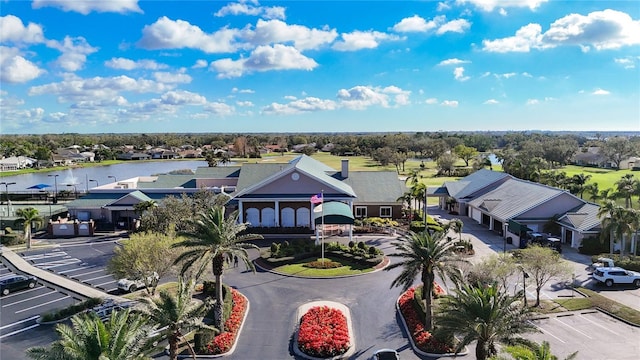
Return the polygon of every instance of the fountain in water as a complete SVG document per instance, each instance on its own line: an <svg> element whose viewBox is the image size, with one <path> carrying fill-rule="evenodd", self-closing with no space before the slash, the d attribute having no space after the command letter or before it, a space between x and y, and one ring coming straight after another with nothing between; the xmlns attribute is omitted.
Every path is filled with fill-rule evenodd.
<svg viewBox="0 0 640 360"><path fill-rule="evenodd" d="M72 169L69 168L68 170L68 174L67 175L62 182L63 185L79 185L78 180L73 174Z"/></svg>

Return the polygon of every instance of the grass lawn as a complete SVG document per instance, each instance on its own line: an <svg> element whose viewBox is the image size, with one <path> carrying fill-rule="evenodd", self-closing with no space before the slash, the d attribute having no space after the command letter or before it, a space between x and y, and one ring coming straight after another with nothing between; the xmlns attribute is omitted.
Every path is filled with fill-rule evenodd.
<svg viewBox="0 0 640 360"><path fill-rule="evenodd" d="M299 263L286 265L281 266L273 269L273 271L285 274L307 277L329 277L353 275L363 274L371 271L374 269L342 259L338 259L329 257L325 257L325 260L329 260L341 263L343 266L337 268L327 269L318 269L305 267L304 264L313 261L320 261L320 258L309 258L301 260Z"/></svg>

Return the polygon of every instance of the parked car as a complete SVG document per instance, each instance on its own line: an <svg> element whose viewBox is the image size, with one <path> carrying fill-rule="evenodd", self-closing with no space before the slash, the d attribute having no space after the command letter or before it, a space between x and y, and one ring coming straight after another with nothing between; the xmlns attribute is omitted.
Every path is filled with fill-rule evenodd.
<svg viewBox="0 0 640 360"><path fill-rule="evenodd" d="M609 258L601 257L597 259L597 261L588 266L586 269L588 273L593 273L593 270L594 272L596 268L604 267L602 268L611 268L615 267L614 262L615 261Z"/></svg>
<svg viewBox="0 0 640 360"><path fill-rule="evenodd" d="M135 279L133 280L124 278L117 281L117 285L118 289L127 292L133 292L146 287L146 282L142 279ZM147 283L153 283L154 281L158 281L159 277L157 273L153 272L155 273L147 278Z"/></svg>
<svg viewBox="0 0 640 360"><path fill-rule="evenodd" d="M372 360L401 360L397 351L392 349L380 349L375 352L373 356Z"/></svg>
<svg viewBox="0 0 640 360"><path fill-rule="evenodd" d="M37 277L16 274L12 274L0 278L0 293L5 296L12 292L20 290L29 288L30 289L35 287L37 283Z"/></svg>
<svg viewBox="0 0 640 360"><path fill-rule="evenodd" d="M623 269L619 267L613 267L609 268L599 267L592 273L592 278L598 282L605 284L608 288L616 284L632 284L635 286L640 288L640 273Z"/></svg>

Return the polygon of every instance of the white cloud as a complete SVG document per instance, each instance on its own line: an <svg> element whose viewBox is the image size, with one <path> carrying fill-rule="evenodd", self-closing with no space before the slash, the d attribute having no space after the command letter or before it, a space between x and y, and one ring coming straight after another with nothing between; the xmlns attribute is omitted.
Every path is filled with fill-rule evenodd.
<svg viewBox="0 0 640 360"><path fill-rule="evenodd" d="M440 12L447 10L448 10L452 7L450 5L445 2L439 2L437 7L437 11Z"/></svg>
<svg viewBox="0 0 640 360"><path fill-rule="evenodd" d="M260 46L253 50L249 57L237 60L233 60L228 58L217 60L211 63L210 68L218 73L218 78L229 78L238 77L255 71L288 70L312 70L319 65L314 60L303 55L296 49L292 47L279 44L272 46Z"/></svg>
<svg viewBox="0 0 640 360"><path fill-rule="evenodd" d="M165 64L160 64L153 60L144 59L142 60L137 60L137 61L125 58L113 58L105 62L105 66L116 69L128 70L141 69L155 70L167 68L168 66Z"/></svg>
<svg viewBox="0 0 640 360"><path fill-rule="evenodd" d="M432 20L428 22L423 18L417 15L403 19L392 27L393 31L398 32L406 33L411 32L426 32L431 30L437 27L436 21Z"/></svg>
<svg viewBox="0 0 640 360"><path fill-rule="evenodd" d="M62 9L64 11L72 11L87 15L93 11L98 12L108 12L123 13L132 12L143 13L143 12L138 5L138 0L97 1L75 0L33 0L32 5L33 9L37 9L50 6Z"/></svg>
<svg viewBox="0 0 640 360"><path fill-rule="evenodd" d="M438 104L438 99L436 98L429 98L425 100L425 103L429 105L433 105Z"/></svg>
<svg viewBox="0 0 640 360"><path fill-rule="evenodd" d="M490 100L486 100L483 104L488 105L492 105L499 104L499 101L495 99L488 99Z"/></svg>
<svg viewBox="0 0 640 360"><path fill-rule="evenodd" d="M609 91L602 89L598 88L592 92L592 95L609 95L610 93Z"/></svg>
<svg viewBox="0 0 640 360"><path fill-rule="evenodd" d="M526 101L526 105L535 105L539 104L539 100L537 99L529 99Z"/></svg>
<svg viewBox="0 0 640 360"><path fill-rule="evenodd" d="M457 100L445 100L441 102L442 107L443 106L455 108L458 107L459 103Z"/></svg>
<svg viewBox="0 0 640 360"><path fill-rule="evenodd" d="M59 50L63 54L55 62L62 68L67 71L73 72L82 69L87 59L87 55L97 52L98 48L93 47L82 37L72 37L66 36L62 42L55 40L50 40L46 42L48 47Z"/></svg>
<svg viewBox="0 0 640 360"><path fill-rule="evenodd" d="M41 26L33 23L30 23L25 27L21 19L12 15L9 15L0 17L0 43L6 43L23 44L42 43L44 39L43 31Z"/></svg>
<svg viewBox="0 0 640 360"><path fill-rule="evenodd" d="M164 16L151 25L147 25L142 29L143 36L138 42L139 46L145 49L155 50L160 49L177 49L186 48L197 49L207 53L225 53L234 52L238 47L234 39L240 34L240 30L224 28L212 34L208 34L202 31L199 27L182 20L172 20Z"/></svg>
<svg viewBox="0 0 640 360"><path fill-rule="evenodd" d="M356 110L362 110L374 105L378 105L384 107L389 107L389 101L388 96L377 89L369 86L356 86L349 89L339 89L337 96L340 101L340 104L346 108Z"/></svg>
<svg viewBox="0 0 640 360"><path fill-rule="evenodd" d="M456 19L458 20L453 20L446 23L439 27L435 34L441 35L448 32L463 33L471 27L471 23L464 19Z"/></svg>
<svg viewBox="0 0 640 360"><path fill-rule="evenodd" d="M508 15L507 11L503 8L500 8L499 11L498 11L501 16L506 16Z"/></svg>
<svg viewBox="0 0 640 360"><path fill-rule="evenodd" d="M528 7L532 10L536 9L543 3L547 2L549 0L456 0L456 3L461 4L465 4L469 3L475 5L476 7L489 12L493 11L497 7Z"/></svg>
<svg viewBox="0 0 640 360"><path fill-rule="evenodd" d="M34 63L24 58L20 53L18 49L2 46L0 46L0 80L9 83L24 83L34 79L46 72L41 69Z"/></svg>
<svg viewBox="0 0 640 360"><path fill-rule="evenodd" d="M239 89L234 87L233 89L232 87L232 93L242 93L251 94L255 93L255 91L251 89Z"/></svg>
<svg viewBox="0 0 640 360"><path fill-rule="evenodd" d="M222 17L230 15L242 15L261 16L272 19L285 19L285 8L277 6L271 7L262 7L257 5L259 5L257 1L253 2L256 6L250 4L246 1L241 1L237 3L231 3L224 6L213 15L217 17Z"/></svg>
<svg viewBox="0 0 640 360"><path fill-rule="evenodd" d="M255 105L250 101L236 101L236 105L240 106L241 107L252 107Z"/></svg>
<svg viewBox="0 0 640 360"><path fill-rule="evenodd" d="M336 29L311 29L307 27L299 25L289 25L282 21L278 20L272 20L266 21L259 19L254 30L247 30L243 31L242 38L254 45L265 45L279 43L293 43L294 47L300 50L316 49L323 45L331 43L336 39L338 35Z"/></svg>
<svg viewBox="0 0 640 360"><path fill-rule="evenodd" d="M205 68L208 66L208 62L207 61L203 59L200 59L195 62L195 64L190 68L196 69L201 68Z"/></svg>
<svg viewBox="0 0 640 360"><path fill-rule="evenodd" d="M510 72L512 73L495 74L494 75L495 77L499 79L502 78L508 79L517 75L515 72Z"/></svg>
<svg viewBox="0 0 640 360"><path fill-rule="evenodd" d="M411 93L410 91L407 91L400 88L396 86L389 86L382 89L383 94L384 93L395 95L394 96L394 101L397 106L408 105L410 102L409 98Z"/></svg>
<svg viewBox="0 0 640 360"><path fill-rule="evenodd" d="M464 67L456 67L453 71L454 76L455 80L463 82L468 80L471 78L468 76L464 76Z"/></svg>
<svg viewBox="0 0 640 360"><path fill-rule="evenodd" d="M615 63L620 65L624 67L622 68L629 69L634 69L635 67L636 60L632 57L627 57L623 58L616 58L614 59Z"/></svg>
<svg viewBox="0 0 640 360"><path fill-rule="evenodd" d="M292 101L287 104L272 103L264 108L260 111L264 114L272 115L276 114L287 115L323 111L335 110L337 107L337 102L330 100L321 99L314 97L308 97L306 98Z"/></svg>
<svg viewBox="0 0 640 360"><path fill-rule="evenodd" d="M177 106L178 105L203 105L207 103L206 98L202 95L187 91L180 90L178 91L171 91L167 92L161 96L161 101L165 104Z"/></svg>
<svg viewBox="0 0 640 360"><path fill-rule="evenodd" d="M532 49L543 49L561 46L579 46L585 53L592 47L598 50L611 49L640 44L640 20L634 20L626 13L614 10L609 9L590 13L586 16L578 14L570 14L553 22L547 32L543 33L540 24L529 24L519 29L514 36L495 40L483 40L484 50L492 52L528 52Z"/></svg>
<svg viewBox="0 0 640 360"><path fill-rule="evenodd" d="M450 59L444 60L439 63L438 65L441 66L452 65L456 65L468 63L471 63L471 61L465 60L461 60L456 58L452 58Z"/></svg>
<svg viewBox="0 0 640 360"><path fill-rule="evenodd" d="M153 75L156 81L167 84L184 83L191 83L192 77L185 73L186 69L183 68L174 73L166 72L155 72Z"/></svg>
<svg viewBox="0 0 640 360"><path fill-rule="evenodd" d="M393 41L400 40L400 37L376 31L353 31L355 32L341 34L342 40L337 42L333 45L333 49L340 51L354 51L362 49L372 49L377 48L381 41Z"/></svg>
<svg viewBox="0 0 640 360"><path fill-rule="evenodd" d="M204 111L214 114L214 115L223 117L224 116L229 116L234 114L235 113L235 109L234 107L224 103L220 102L213 102L206 104L204 107Z"/></svg>

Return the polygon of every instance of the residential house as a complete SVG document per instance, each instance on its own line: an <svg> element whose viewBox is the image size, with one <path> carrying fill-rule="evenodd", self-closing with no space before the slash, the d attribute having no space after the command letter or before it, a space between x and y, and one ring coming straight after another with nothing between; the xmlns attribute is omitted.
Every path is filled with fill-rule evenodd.
<svg viewBox="0 0 640 360"><path fill-rule="evenodd" d="M34 164L37 164L37 160L35 159L23 156L13 156L1 159L0 160L0 171L15 171L21 169L33 167Z"/></svg>

